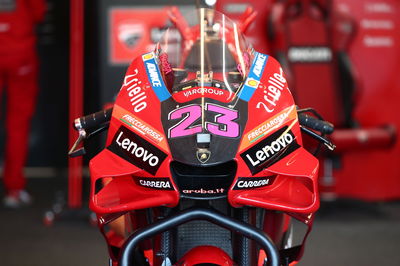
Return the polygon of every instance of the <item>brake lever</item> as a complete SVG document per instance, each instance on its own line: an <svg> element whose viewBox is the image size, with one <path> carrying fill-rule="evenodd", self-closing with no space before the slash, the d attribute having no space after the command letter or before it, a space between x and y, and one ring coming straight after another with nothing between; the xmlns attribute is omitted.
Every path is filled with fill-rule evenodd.
<svg viewBox="0 0 400 266"><path fill-rule="evenodd" d="M68 156L73 158L76 157L81 156L86 154L85 148L83 147L82 147L78 149L77 148L81 142L85 139L86 139L87 135L86 131L84 129L80 129L78 132L79 134L78 138L68 153Z"/></svg>
<svg viewBox="0 0 400 266"><path fill-rule="evenodd" d="M106 123L101 127L92 132L87 133L85 129L81 128L78 131L79 135L77 140L76 140L74 144L68 153L69 156L73 158L74 157L76 157L81 156L86 154L85 148L83 147L82 147L78 149L77 148L82 141L100 133L104 131L109 127L109 123Z"/></svg>
<svg viewBox="0 0 400 266"><path fill-rule="evenodd" d="M109 123L105 123L103 126L91 132L89 132L85 138L88 139L95 135L96 135L104 131L109 128Z"/></svg>
<svg viewBox="0 0 400 266"><path fill-rule="evenodd" d="M301 126L300 127L302 131L303 131L315 139L323 143L329 150L333 151L336 147L333 143L321 136L309 129L305 127Z"/></svg>

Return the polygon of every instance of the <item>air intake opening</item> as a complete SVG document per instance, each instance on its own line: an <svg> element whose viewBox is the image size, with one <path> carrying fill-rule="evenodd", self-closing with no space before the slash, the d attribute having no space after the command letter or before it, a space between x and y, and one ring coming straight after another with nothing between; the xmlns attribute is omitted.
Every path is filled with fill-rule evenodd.
<svg viewBox="0 0 400 266"><path fill-rule="evenodd" d="M232 183L237 171L237 165L235 161L231 161L211 166L194 166L174 161L170 164L172 176L180 191L182 197L194 199L215 199L223 197L226 197L227 191Z"/></svg>

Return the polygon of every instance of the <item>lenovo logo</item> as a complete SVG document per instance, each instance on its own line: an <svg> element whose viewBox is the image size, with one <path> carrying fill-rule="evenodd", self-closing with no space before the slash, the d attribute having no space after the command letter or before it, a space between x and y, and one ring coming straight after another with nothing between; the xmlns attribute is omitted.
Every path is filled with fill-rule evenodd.
<svg viewBox="0 0 400 266"><path fill-rule="evenodd" d="M151 166L157 166L159 163L159 158L151 153L146 148L138 146L138 144L128 138L127 138L123 136L123 132L121 131L118 135L116 140L116 144L122 149L144 162L149 164Z"/></svg>
<svg viewBox="0 0 400 266"><path fill-rule="evenodd" d="M154 175L166 157L166 154L153 145L137 135L122 125L115 135L112 144L107 148L121 157L140 168L141 168Z"/></svg>
<svg viewBox="0 0 400 266"><path fill-rule="evenodd" d="M263 169L277 162L288 155L295 150L301 146L296 142L294 134L289 130L288 131L288 126L285 126L268 137L264 139L240 155L247 165L253 174L260 172Z"/></svg>
<svg viewBox="0 0 400 266"><path fill-rule="evenodd" d="M255 153L255 157L253 157L249 154L245 154L250 163L254 166L256 166L262 163L266 160L272 157L274 154L279 152L291 143L293 142L294 138L292 134L286 133L280 137L276 140L272 142L268 145L268 144L263 147Z"/></svg>

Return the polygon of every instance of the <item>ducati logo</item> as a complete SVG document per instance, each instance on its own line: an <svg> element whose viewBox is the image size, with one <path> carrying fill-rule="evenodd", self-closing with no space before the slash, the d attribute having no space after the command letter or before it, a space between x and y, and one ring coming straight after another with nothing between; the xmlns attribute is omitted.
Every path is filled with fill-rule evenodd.
<svg viewBox="0 0 400 266"><path fill-rule="evenodd" d="M121 43L125 44L126 47L130 49L134 48L142 37L142 36L144 32L144 25L140 24L125 23L118 26L118 38Z"/></svg>
<svg viewBox="0 0 400 266"><path fill-rule="evenodd" d="M209 150L205 149L199 149L198 151L197 149L196 156L197 154L197 159L202 163L206 163L209 159L211 156L211 152Z"/></svg>

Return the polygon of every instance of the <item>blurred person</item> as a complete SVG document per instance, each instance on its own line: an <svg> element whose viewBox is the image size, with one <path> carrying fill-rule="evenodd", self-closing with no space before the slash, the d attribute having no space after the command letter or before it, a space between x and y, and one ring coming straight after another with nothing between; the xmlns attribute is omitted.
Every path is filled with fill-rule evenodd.
<svg viewBox="0 0 400 266"><path fill-rule="evenodd" d="M23 169L26 162L28 150L28 143L31 119L35 108L38 89L38 61L36 49L36 41L35 26L44 19L46 8L45 0L0 0L0 95L6 94L6 105L5 124L6 132L5 155L3 178L6 193L3 202L6 207L13 208L31 204L31 197L25 190L26 184L26 180L23 173Z"/></svg>

